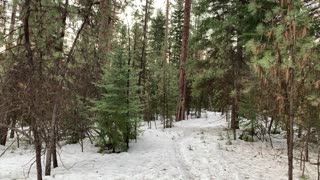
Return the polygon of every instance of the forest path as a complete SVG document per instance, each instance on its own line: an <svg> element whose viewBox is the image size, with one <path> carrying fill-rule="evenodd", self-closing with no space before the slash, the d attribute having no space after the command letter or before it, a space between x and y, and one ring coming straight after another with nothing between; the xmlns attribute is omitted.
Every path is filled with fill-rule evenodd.
<svg viewBox="0 0 320 180"><path fill-rule="evenodd" d="M84 142L84 152L81 152L81 147L77 144L69 144L65 145L58 151L60 159L58 168L52 170L52 175L49 177L44 177L44 179L79 180L86 180L90 179L101 180L117 179L150 180L158 179L173 180L182 180L195 179L189 171L189 167L184 164L185 162L181 153L179 143L188 133L184 133L178 126L171 129L156 128L148 129L144 125L142 134L138 138L137 143L131 141L129 151L117 154L103 154L97 153L98 148L93 145L86 139ZM26 149L16 149L10 153L6 153L0 160L0 180L22 179L36 179L35 165L31 169L29 178L27 178L27 173L32 161L34 154L32 147ZM160 122L157 122L159 127Z"/></svg>
<svg viewBox="0 0 320 180"><path fill-rule="evenodd" d="M227 123L220 113L209 112L208 118L192 119L179 122L176 122L173 128L163 129L158 122L158 129L148 129L145 125L142 133L139 137L137 143L131 141L129 151L117 154L102 154L98 153L98 148L93 145L87 140L84 141L84 152L81 152L81 147L77 144L64 145L59 151L60 156L59 167L53 170L51 176L43 179L52 180L144 180L209 180L213 179L222 180L236 180L251 179L268 180L270 179L283 180L287 179L286 157L285 152L279 154L278 150L267 147L268 143L261 143L259 142L251 143L240 140L235 141L231 140L232 134L226 129ZM32 146L27 146L26 148L10 149L5 155L0 158L0 180L25 179L36 179L36 171L34 165L31 169L29 178L25 177L34 156L34 151ZM274 141L274 145L285 147L285 140L280 140ZM299 179L300 173L296 165L295 172L295 179ZM317 172L313 169L307 169L306 174ZM5 147L0 147L1 153Z"/></svg>
<svg viewBox="0 0 320 180"><path fill-rule="evenodd" d="M152 180L156 179L177 180L183 180L194 179L189 172L189 169L185 165L183 159L180 159L183 157L177 145L178 139L176 139L177 134L177 130L173 129L151 128L153 129L147 129L145 125L144 129L140 137L138 138L137 143L133 142L130 144L130 148L128 152L117 154L108 154L102 155L96 153L95 149L89 148L90 153L87 155L83 155L88 157L88 160L74 160L80 157L75 157L71 158L70 155L66 154L62 157L68 161L73 159L73 163L79 162L66 172L63 168L60 173L58 169L54 171L55 175L55 179L65 179L63 178L72 179L117 179ZM80 171L87 172L85 176L79 174ZM76 156L80 154L77 153L72 153ZM72 166L71 161L68 166Z"/></svg>
<svg viewBox="0 0 320 180"><path fill-rule="evenodd" d="M194 119L178 122L172 130L178 133L179 138L176 141L175 145L179 152L177 156L181 156L179 159L181 160L184 167L188 170L190 179L201 180L210 180L214 179L221 180L257 180L268 180L272 179L279 180L287 180L287 166L285 150L284 149L285 145L283 139L274 141L274 145L281 147L281 152L276 149L271 149L269 143L255 142L253 143L240 140L232 140L233 136L232 131L227 129L227 123L224 117L219 113L210 112L207 118ZM295 177L299 177L298 169L295 173Z"/></svg>
<svg viewBox="0 0 320 180"><path fill-rule="evenodd" d="M207 162L212 160L208 159L208 152L206 146L211 142L207 142L207 136L211 136L218 137L223 131L226 127L226 123L223 117L216 113L211 113L208 118L192 119L176 123L176 126L171 130L176 132L179 137L176 141L175 146L177 150L177 154L176 154L183 165L188 171L189 177L188 179L216 179L214 175L216 175L217 171L221 171L226 162L216 161L218 163L213 166Z"/></svg>

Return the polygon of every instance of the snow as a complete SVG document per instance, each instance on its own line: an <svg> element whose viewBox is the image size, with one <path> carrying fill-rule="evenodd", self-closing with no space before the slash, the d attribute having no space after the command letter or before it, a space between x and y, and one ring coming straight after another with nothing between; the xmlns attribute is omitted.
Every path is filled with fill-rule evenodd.
<svg viewBox="0 0 320 180"><path fill-rule="evenodd" d="M227 130L227 123L220 113L209 112L207 118L187 120L175 123L175 127L168 129L156 128L148 129L145 125L143 132L136 142L132 142L128 152L116 154L103 154L97 153L98 149L91 144L89 140L85 140L84 152L81 152L80 146L76 144L70 145L64 145L59 151L60 156L59 167L52 170L52 175L43 179L50 180L55 179L67 180L116 179L120 180L125 179L151 179L166 179L170 180L189 179L199 179L207 180L211 179L226 180L258 179L260 180L267 179L278 180L287 179L287 160L284 139L275 141L273 150L268 143L257 142L251 143L240 140L232 141L232 132ZM0 159L0 179L34 179L36 178L35 164L31 169L29 177L27 175L30 165L34 160L34 150L29 146L25 146L20 148L11 147ZM311 179L316 179L316 166L307 164L306 175ZM294 179L299 179L301 175L299 166L299 162L295 159ZM0 154L7 147L0 147ZM158 126L161 122L157 122Z"/></svg>

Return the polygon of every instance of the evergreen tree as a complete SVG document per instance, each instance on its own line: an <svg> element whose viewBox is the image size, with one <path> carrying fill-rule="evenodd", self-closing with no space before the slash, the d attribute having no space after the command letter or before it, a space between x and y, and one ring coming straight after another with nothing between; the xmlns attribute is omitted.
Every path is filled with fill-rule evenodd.
<svg viewBox="0 0 320 180"><path fill-rule="evenodd" d="M169 58L170 56L170 61L177 69L179 66L180 58L182 41L182 37L183 17L183 4L181 0L176 0L174 5L173 8L174 9L171 17L171 21L170 40L170 45L169 43L170 49L170 53Z"/></svg>
<svg viewBox="0 0 320 180"><path fill-rule="evenodd" d="M152 52L155 56L153 57L160 58L161 56L162 50L164 45L165 29L165 17L161 9L156 10L156 14L155 18L151 19L150 39L151 43L150 44Z"/></svg>
<svg viewBox="0 0 320 180"><path fill-rule="evenodd" d="M274 3L271 11L265 11L265 18L260 20L260 24L256 28L256 32L259 38L248 42L247 47L253 54L253 67L256 73L266 82L276 88L274 92L279 104L279 116L286 125L287 134L288 160L288 179L293 179L293 151L294 131L293 127L296 122L297 114L302 102L305 98L305 94L301 94L303 86L307 85L306 80L313 80L310 79L318 70L308 65L316 63L317 59L313 50L316 46L315 42L314 35L310 29L311 14L302 1L296 0L291 1L282 1L278 3ZM253 15L257 14L260 10L270 6L270 3L256 3L252 2L249 7Z"/></svg>
<svg viewBox="0 0 320 180"><path fill-rule="evenodd" d="M109 57L112 63L113 64L105 66L101 84L100 82L97 86L101 88L103 93L99 99L94 101L91 110L96 115L92 118L97 122L97 128L99 131L99 144L102 148L111 147L113 152L122 151L126 151L129 146L129 139L136 138L137 134L135 126L139 125L140 119L140 106L138 92L140 88L137 85L136 72L127 64L128 58L124 47L126 40L125 38L126 28L122 26L121 30L121 34L124 39L115 43L116 50ZM128 87L128 81L130 84Z"/></svg>

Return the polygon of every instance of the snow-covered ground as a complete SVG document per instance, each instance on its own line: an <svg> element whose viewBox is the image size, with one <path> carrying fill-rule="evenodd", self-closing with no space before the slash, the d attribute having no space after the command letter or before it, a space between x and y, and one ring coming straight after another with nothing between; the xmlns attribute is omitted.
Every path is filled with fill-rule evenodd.
<svg viewBox="0 0 320 180"><path fill-rule="evenodd" d="M139 138L137 143L132 142L128 152L117 154L101 154L97 153L98 149L85 140L84 151L82 153L79 145L65 145L59 151L60 156L59 167L53 170L51 177L45 177L45 179L82 180L135 179L139 180L148 179L152 180L157 179L180 180L198 179L237 180L247 179L262 180L276 180L287 179L287 159L283 141L274 141L275 148L273 149L266 143L254 142L256 143L245 142L241 140L231 141L232 133L227 131L225 119L218 113L208 113L208 118L186 120L176 123L174 128L164 130L160 128L145 129ZM34 153L31 147L15 149L13 145L0 159L0 179L36 179L35 165L31 168L29 178L26 177L30 166L34 159ZM307 164L306 175L311 179L316 179L316 166ZM295 161L296 165L294 171L295 179L299 179L301 175L298 161ZM0 155L5 148L0 146Z"/></svg>

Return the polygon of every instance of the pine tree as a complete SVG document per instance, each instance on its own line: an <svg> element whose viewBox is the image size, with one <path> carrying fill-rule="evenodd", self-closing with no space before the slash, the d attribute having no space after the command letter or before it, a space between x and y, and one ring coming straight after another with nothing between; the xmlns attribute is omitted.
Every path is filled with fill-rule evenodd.
<svg viewBox="0 0 320 180"><path fill-rule="evenodd" d="M250 10L254 16L261 9L272 6L272 11L265 13L265 18L260 20L260 24L256 28L256 32L259 38L248 42L247 47L253 54L253 67L255 71L264 81L275 87L273 92L277 98L279 105L279 116L286 125L287 134L288 160L288 180L293 179L293 151L294 131L293 127L297 117L297 112L305 95L301 93L308 77L313 75L310 70L309 63L314 63L314 53L313 49L316 48L314 36L308 29L310 29L311 19L310 14L304 3L298 0L288 1L285 0L277 3L267 2L255 4L254 2L250 4Z"/></svg>
<svg viewBox="0 0 320 180"><path fill-rule="evenodd" d="M186 65L188 53L188 42L189 38L190 22L190 18L191 10L192 0L187 0L185 1L184 14L183 34L182 38L181 55L179 71L179 97L177 105L176 118L177 121L183 120L187 119L185 117L185 113L187 101L187 88L186 69Z"/></svg>
<svg viewBox="0 0 320 180"><path fill-rule="evenodd" d="M128 57L124 49L126 28L122 27L121 32L123 40L115 44L116 50L108 56L112 63L111 65L105 65L104 71L101 83L96 85L101 88L103 93L99 99L92 101L93 105L91 111L95 113L94 119L97 123L97 128L99 131L99 144L103 150L109 146L112 150L112 152L126 151L129 145L129 139L133 139L137 137L136 127L140 121L140 106L138 92L140 88L137 85L136 71L127 65ZM130 83L128 88L128 82Z"/></svg>
<svg viewBox="0 0 320 180"><path fill-rule="evenodd" d="M170 62L177 68L179 68L180 57L181 53L182 37L183 17L183 4L181 0L176 0L174 5L173 8L174 9L171 18L171 24L170 39L169 43L170 41L169 47L170 45L170 54L169 59L170 57Z"/></svg>

